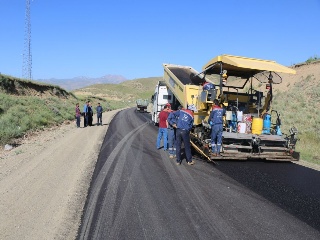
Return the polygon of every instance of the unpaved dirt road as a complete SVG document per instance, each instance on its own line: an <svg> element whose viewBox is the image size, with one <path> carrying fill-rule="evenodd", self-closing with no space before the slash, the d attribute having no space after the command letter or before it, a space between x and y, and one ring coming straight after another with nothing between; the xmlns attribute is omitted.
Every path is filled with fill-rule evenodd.
<svg viewBox="0 0 320 240"><path fill-rule="evenodd" d="M12 240L23 239L75 239L79 225L91 178L102 142L112 118L118 111L111 111L103 114L103 126L95 126L83 128L83 121L80 128L76 128L74 122L57 127L49 131L44 131L35 136L23 141L22 145L9 151L0 151L0 239ZM96 119L94 116L94 124Z"/></svg>

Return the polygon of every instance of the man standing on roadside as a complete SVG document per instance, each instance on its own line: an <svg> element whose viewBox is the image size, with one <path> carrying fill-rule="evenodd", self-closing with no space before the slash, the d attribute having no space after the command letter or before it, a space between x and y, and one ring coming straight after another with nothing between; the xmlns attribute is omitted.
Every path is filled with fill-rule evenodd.
<svg viewBox="0 0 320 240"><path fill-rule="evenodd" d="M194 113L192 113L196 110L194 105L190 105L189 104L188 109L182 109L175 112L172 114L176 117L171 119L170 118L169 122L172 126L176 128L176 164L179 165L181 164L181 145L183 141L186 155L186 160L188 165L192 165L195 163L192 159L191 149L190 142L190 130L192 129L194 120Z"/></svg>
<svg viewBox="0 0 320 240"><path fill-rule="evenodd" d="M88 123L87 122L87 114L88 110L87 105L88 105L88 101L86 101L85 106L84 104L83 111L84 123L84 127L86 127Z"/></svg>
<svg viewBox="0 0 320 240"><path fill-rule="evenodd" d="M80 122L81 112L79 107L79 103L76 104L75 112L76 122L77 128L80 128Z"/></svg>
<svg viewBox="0 0 320 240"><path fill-rule="evenodd" d="M162 148L160 146L161 140L163 137L164 149L166 151L168 147L167 142L167 123L168 125L167 120L169 113L171 105L170 104L166 104L164 107L164 109L160 112L159 117L159 127L157 140L156 145L157 149L158 149Z"/></svg>
<svg viewBox="0 0 320 240"><path fill-rule="evenodd" d="M220 156L220 152L222 140L223 128L223 117L226 113L225 109L221 108L219 105L219 101L218 99L214 99L214 105L210 114L209 118L209 122L211 126L211 139L212 151L212 155L213 157Z"/></svg>
<svg viewBox="0 0 320 240"><path fill-rule="evenodd" d="M97 108L96 106L97 118L97 125L101 125L102 127L102 115L103 109L101 105L100 104L99 102Z"/></svg>
<svg viewBox="0 0 320 240"><path fill-rule="evenodd" d="M92 106L90 101L88 101L87 108L87 115L86 113L87 117L87 125L92 126L94 125L92 125L93 117L93 111Z"/></svg>

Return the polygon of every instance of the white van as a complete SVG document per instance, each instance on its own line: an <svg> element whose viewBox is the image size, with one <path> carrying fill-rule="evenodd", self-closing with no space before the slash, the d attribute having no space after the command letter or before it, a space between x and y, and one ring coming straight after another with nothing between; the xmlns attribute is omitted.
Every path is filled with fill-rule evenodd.
<svg viewBox="0 0 320 240"><path fill-rule="evenodd" d="M174 96L170 89L167 87L163 81L159 81L155 88L155 91L151 98L151 103L153 104L151 113L152 117L152 122L156 125L158 125L159 121L158 117L160 112L167 103L169 103L172 105L174 100Z"/></svg>

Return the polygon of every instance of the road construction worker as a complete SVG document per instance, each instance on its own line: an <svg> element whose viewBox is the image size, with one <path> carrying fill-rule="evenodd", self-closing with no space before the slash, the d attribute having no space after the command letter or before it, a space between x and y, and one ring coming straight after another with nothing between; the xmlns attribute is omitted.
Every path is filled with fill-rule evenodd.
<svg viewBox="0 0 320 240"><path fill-rule="evenodd" d="M214 105L210 114L209 118L209 122L211 126L211 136L212 152L212 156L217 157L215 156L220 156L221 145L222 141L223 125L223 117L226 113L225 109L221 108L219 104L219 100L218 99L214 99Z"/></svg>
<svg viewBox="0 0 320 240"><path fill-rule="evenodd" d="M160 149L161 140L163 137L164 151L167 151L168 147L168 141L167 143L168 136L167 129L168 125L167 120L169 113L171 105L170 104L166 104L164 107L164 108L159 114L159 127L157 139L156 145L157 149Z"/></svg>
<svg viewBox="0 0 320 240"><path fill-rule="evenodd" d="M176 117L173 115L173 111L171 111L168 116L167 123L168 121L168 144L169 158L171 159L175 157L176 155L176 130L169 122L169 121L173 122L173 120L172 119Z"/></svg>
<svg viewBox="0 0 320 240"><path fill-rule="evenodd" d="M192 165L195 163L192 159L191 149L190 142L190 130L192 129L194 120L194 115L193 111L195 111L196 110L194 105L190 105L187 109L182 109L172 113L174 117L169 120L169 122L172 126L176 128L176 164L179 165L181 164L181 143L183 142L184 144L186 156L186 160L188 165Z"/></svg>
<svg viewBox="0 0 320 240"><path fill-rule="evenodd" d="M167 120L168 124L168 144L169 158L173 159L174 158L176 157L176 128L175 128L168 122L176 122L176 118L172 110L169 115ZM178 110L181 110L182 108L181 104L178 108Z"/></svg>

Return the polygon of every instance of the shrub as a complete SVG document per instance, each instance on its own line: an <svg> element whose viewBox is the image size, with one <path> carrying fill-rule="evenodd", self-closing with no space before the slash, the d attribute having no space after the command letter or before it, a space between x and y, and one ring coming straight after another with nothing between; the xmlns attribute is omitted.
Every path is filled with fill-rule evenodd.
<svg viewBox="0 0 320 240"><path fill-rule="evenodd" d="M310 63L315 61L320 60L320 59L316 54L315 56L311 57L306 60L306 63Z"/></svg>

